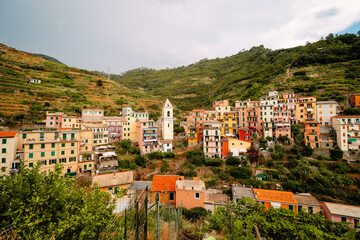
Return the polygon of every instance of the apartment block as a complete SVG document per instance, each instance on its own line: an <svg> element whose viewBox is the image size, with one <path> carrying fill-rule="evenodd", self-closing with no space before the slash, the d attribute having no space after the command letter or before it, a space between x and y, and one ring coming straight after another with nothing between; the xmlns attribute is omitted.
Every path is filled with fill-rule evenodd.
<svg viewBox="0 0 360 240"><path fill-rule="evenodd" d="M336 116L332 118L332 125L335 131L337 142L338 147L343 151L354 150L359 150L360 148L360 116Z"/></svg>
<svg viewBox="0 0 360 240"><path fill-rule="evenodd" d="M143 112L135 112L133 111L131 106L127 105L123 107L122 110L121 115L122 113L122 117L129 116L135 117L138 120L149 120L149 113L147 111Z"/></svg>
<svg viewBox="0 0 360 240"><path fill-rule="evenodd" d="M61 128L62 126L62 119L64 115L64 113L62 112L58 112L52 113L46 112L46 128Z"/></svg>
<svg viewBox="0 0 360 240"><path fill-rule="evenodd" d="M82 112L82 122L85 123L101 123L104 116L104 111L101 109L83 109Z"/></svg>
<svg viewBox="0 0 360 240"><path fill-rule="evenodd" d="M298 101L296 104L296 123L303 123L306 121L313 121L317 120L317 113L316 98L314 97L300 97L299 96Z"/></svg>
<svg viewBox="0 0 360 240"><path fill-rule="evenodd" d="M1 150L0 155L1 162L0 163L0 176L6 175L10 175L11 171L16 168L15 167L11 165L16 158L17 140L18 131L7 131L5 132L0 132L0 146Z"/></svg>
<svg viewBox="0 0 360 240"><path fill-rule="evenodd" d="M286 136L290 138L291 136L291 127L290 118L287 107L286 100L284 96L279 96L278 100L276 105L274 105L274 111L273 116L274 114L275 133L275 137L277 138L281 136Z"/></svg>
<svg viewBox="0 0 360 240"><path fill-rule="evenodd" d="M239 114L235 111L229 111L231 112L226 112L224 113L221 125L221 135L226 136L236 136L237 132L237 120L238 116L236 115Z"/></svg>
<svg viewBox="0 0 360 240"><path fill-rule="evenodd" d="M137 120L137 141L139 145L141 155L146 154L158 151L160 150L160 144L157 132L157 128L155 122L152 120Z"/></svg>
<svg viewBox="0 0 360 240"><path fill-rule="evenodd" d="M124 117L123 130L123 139L128 139L132 141L136 141L137 139L137 118L133 116L129 115L128 115ZM144 121L148 121L146 120L144 119Z"/></svg>
<svg viewBox="0 0 360 240"><path fill-rule="evenodd" d="M117 141L121 141L123 138L123 125L125 121L123 117L105 117L107 116L103 117L103 124L106 124L108 128L108 143L116 142Z"/></svg>
<svg viewBox="0 0 360 240"><path fill-rule="evenodd" d="M98 123L83 123L82 126L82 130L91 130L93 133L93 144L96 145L100 145L107 144L108 142L108 127L106 124Z"/></svg>
<svg viewBox="0 0 360 240"><path fill-rule="evenodd" d="M203 146L204 151L206 159L207 158L220 158L221 154L221 131L219 127L208 127L204 129Z"/></svg>
<svg viewBox="0 0 360 240"><path fill-rule="evenodd" d="M351 94L349 101L350 99L350 103L352 107L354 107L359 108L360 106L360 94L353 94L352 96Z"/></svg>
<svg viewBox="0 0 360 240"><path fill-rule="evenodd" d="M337 115L337 109L338 105L337 102L333 101L319 101L321 102L317 102L317 120L320 124L320 125L328 127L329 126L331 126L331 118Z"/></svg>
<svg viewBox="0 0 360 240"><path fill-rule="evenodd" d="M63 128L80 129L81 129L82 119L83 118L72 115L63 115L62 119L62 123L61 127Z"/></svg>
<svg viewBox="0 0 360 240"><path fill-rule="evenodd" d="M304 133L305 145L312 148L312 149L319 148L320 148L320 124L316 121L305 121L304 124Z"/></svg>

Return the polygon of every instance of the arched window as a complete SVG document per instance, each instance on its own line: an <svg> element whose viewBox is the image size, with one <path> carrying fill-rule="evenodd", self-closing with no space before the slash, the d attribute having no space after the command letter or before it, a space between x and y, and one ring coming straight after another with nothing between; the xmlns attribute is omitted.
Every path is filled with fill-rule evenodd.
<svg viewBox="0 0 360 240"><path fill-rule="evenodd" d="M170 111L167 111L167 117L170 117Z"/></svg>

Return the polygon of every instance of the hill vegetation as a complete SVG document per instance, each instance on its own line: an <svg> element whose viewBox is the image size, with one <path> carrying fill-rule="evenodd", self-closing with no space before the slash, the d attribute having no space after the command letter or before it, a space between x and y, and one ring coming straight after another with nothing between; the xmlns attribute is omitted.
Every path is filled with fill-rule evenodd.
<svg viewBox="0 0 360 240"><path fill-rule="evenodd" d="M98 107L106 110L106 115L118 115L122 105L127 104L131 105L135 109L151 109L155 106L161 106L161 102L155 98L136 90L131 90L118 83L109 80L98 74L84 70L71 67L45 59L47 58L37 56L8 47L4 45L0 44L0 95L1 93L0 117L4 117L9 125L19 122L28 122L43 119L45 111L57 111L80 112L81 108L92 107ZM42 83L31 83L29 79L39 79Z"/></svg>
<svg viewBox="0 0 360 240"><path fill-rule="evenodd" d="M177 106L184 110L188 110L198 107L210 106L214 100L228 99L233 100L255 99L271 90L290 91L303 95L314 95L320 100L331 100L344 101L349 93L360 91L360 35L348 34L335 36L331 34L315 43L308 43L304 46L299 46L294 48L274 50L268 49L261 45L225 58L205 59L191 65L170 69L158 70L143 68L132 70L119 75L111 74L111 79L116 81L131 89L139 89L148 94L164 98L170 96Z"/></svg>

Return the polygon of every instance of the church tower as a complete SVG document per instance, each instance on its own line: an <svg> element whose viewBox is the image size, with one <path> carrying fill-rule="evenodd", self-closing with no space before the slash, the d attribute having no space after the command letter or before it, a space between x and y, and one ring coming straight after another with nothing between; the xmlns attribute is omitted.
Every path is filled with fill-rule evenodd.
<svg viewBox="0 0 360 240"><path fill-rule="evenodd" d="M173 124L173 107L169 100L167 98L166 100L162 110L162 115L161 119L162 127L162 138L165 140L173 140L173 133L174 129Z"/></svg>

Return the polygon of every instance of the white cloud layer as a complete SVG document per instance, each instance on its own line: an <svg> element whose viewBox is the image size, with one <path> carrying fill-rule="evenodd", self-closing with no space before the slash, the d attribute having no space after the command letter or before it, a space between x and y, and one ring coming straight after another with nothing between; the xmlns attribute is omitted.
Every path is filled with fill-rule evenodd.
<svg viewBox="0 0 360 240"><path fill-rule="evenodd" d="M211 58L228 56L262 43L266 47L274 49L291 47L318 40L330 33L340 32L356 22L360 22L360 0L354 0L270 0L159 0L64 0L60 1L36 0L1 0L0 5L0 42L25 51L42 53L55 57L69 65L94 70L106 71L109 65L112 72L117 73L139 67L164 68L190 64L204 58Z"/></svg>

